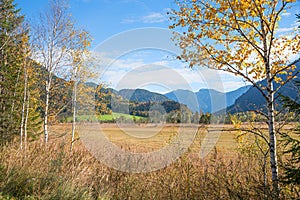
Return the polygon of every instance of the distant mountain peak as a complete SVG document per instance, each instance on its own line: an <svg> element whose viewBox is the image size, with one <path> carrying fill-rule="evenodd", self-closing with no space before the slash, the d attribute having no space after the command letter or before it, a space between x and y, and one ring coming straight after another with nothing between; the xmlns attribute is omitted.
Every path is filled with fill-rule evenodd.
<svg viewBox="0 0 300 200"><path fill-rule="evenodd" d="M234 105L229 106L227 109L228 112L233 113L239 112L243 112L260 109L261 110L266 110L266 101L259 90L255 87L251 86L249 90L242 95L235 101ZM295 84L293 81L289 81L289 82L279 89L278 93L282 94L280 95L288 96L294 99L298 96L297 92L295 92L295 88L296 88ZM299 73L300 69L300 59L297 60L290 64L292 65L296 65L295 73ZM263 80L258 82L258 84L265 85L266 85L266 80ZM280 106L274 109L279 109L281 105L277 98L276 105L276 106ZM283 80L286 80L287 75L283 74L281 76ZM279 84L274 82L274 88L278 88Z"/></svg>
<svg viewBox="0 0 300 200"><path fill-rule="evenodd" d="M243 87L236 89L238 90L231 91L226 93L220 92L214 89L209 89L203 88L201 89L197 92L191 92L193 91L179 89L165 94L165 96L172 100L177 101L188 106L188 108L195 112L197 111L208 112L215 112L219 110L221 110L233 104L234 104L235 100L247 91L251 86L243 86Z"/></svg>

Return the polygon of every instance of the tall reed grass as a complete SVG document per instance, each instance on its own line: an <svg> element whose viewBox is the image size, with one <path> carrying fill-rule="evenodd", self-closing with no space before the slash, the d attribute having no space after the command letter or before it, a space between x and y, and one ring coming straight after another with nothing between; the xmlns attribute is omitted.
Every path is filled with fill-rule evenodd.
<svg viewBox="0 0 300 200"><path fill-rule="evenodd" d="M230 157L227 152L219 151L215 149L204 159L200 159L194 152L190 151L179 158L171 165L160 170L148 173L127 173L118 171L107 167L96 160L84 147L79 140L75 145L72 153L69 152L68 140L58 140L46 145L39 141L32 142L28 144L26 150L21 150L17 144L12 144L2 148L0 154L0 199L240 199L273 199L272 192L269 181L264 185L263 172L259 163L259 155L251 153L230 152ZM297 198L297 194L285 188L283 191L282 198Z"/></svg>

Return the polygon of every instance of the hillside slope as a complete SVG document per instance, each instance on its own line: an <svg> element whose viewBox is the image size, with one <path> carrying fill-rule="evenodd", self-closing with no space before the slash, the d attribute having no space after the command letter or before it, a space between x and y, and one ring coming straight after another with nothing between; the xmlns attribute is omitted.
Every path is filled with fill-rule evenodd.
<svg viewBox="0 0 300 200"><path fill-rule="evenodd" d="M230 106L227 108L227 112L231 113L242 112L260 109L261 110L265 111L266 109L266 101L261 93L258 89L253 86L252 86L247 92L242 95L235 101L234 105ZM295 83L294 81L291 81L279 89L278 93L275 95L275 99L280 94L286 96L288 96L294 99L296 99L298 96ZM300 69L300 62L299 60L295 62L295 64L297 68L295 69L294 73L299 73ZM279 110L281 106L280 102L278 97L276 100L276 107L275 109ZM258 82L258 84L265 85L266 85L266 80L263 80ZM278 88L280 86L278 83L274 83L274 88ZM281 79L285 80L287 75L281 75Z"/></svg>
<svg viewBox="0 0 300 200"><path fill-rule="evenodd" d="M169 99L163 95L158 93L147 91L149 90L141 89L121 89L117 94L130 101L139 102L154 102L159 103L167 101L171 100Z"/></svg>

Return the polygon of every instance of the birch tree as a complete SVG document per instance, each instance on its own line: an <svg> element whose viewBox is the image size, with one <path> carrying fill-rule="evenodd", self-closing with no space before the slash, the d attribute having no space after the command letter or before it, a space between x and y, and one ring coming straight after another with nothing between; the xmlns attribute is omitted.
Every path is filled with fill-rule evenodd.
<svg viewBox="0 0 300 200"><path fill-rule="evenodd" d="M41 70L37 64L31 59L31 51L29 41L29 36L25 35L22 40L21 44L21 48L25 56L22 62L23 72L23 97L21 113L20 132L20 148L25 150L27 145L27 140L35 140L41 133L41 127L42 129L41 122L42 122L40 110L41 104L40 95L41 91L38 83L41 81L40 76Z"/></svg>
<svg viewBox="0 0 300 200"><path fill-rule="evenodd" d="M44 102L43 114L44 124L44 140L47 144L49 137L49 132L48 128L49 118L49 107L50 93L55 92L53 89L53 84L55 76L64 77L64 75L67 71L68 67L72 66L72 52L74 52L74 42L79 36L77 31L76 31L74 23L68 10L68 3L63 0L51 0L48 9L40 14L39 21L33 25L33 30L34 56L35 60L45 69L46 73L44 84L45 95Z"/></svg>
<svg viewBox="0 0 300 200"><path fill-rule="evenodd" d="M77 109L77 102L78 84L85 84L85 82L88 78L92 78L94 74L93 72L89 70L89 64L91 64L90 59L91 59L90 54L88 48L89 48L91 43L91 39L89 33L83 30L79 30L77 35L78 37L74 41L74 45L73 49L75 49L71 52L72 60L72 66L70 74L71 74L71 80L73 83L72 109L72 113L73 117L72 123L71 140L70 151L72 151L73 145L75 141L76 119Z"/></svg>
<svg viewBox="0 0 300 200"><path fill-rule="evenodd" d="M189 63L190 67L199 66L204 66L214 69L229 72L235 75L240 76L257 88L267 102L266 111L260 113L265 116L268 129L268 141L271 171L272 177L272 183L276 198L279 197L280 188L279 190L276 138L275 123L275 101L274 96L279 89L289 81L296 77L297 73L291 59L299 55L300 43L299 44L300 36L296 33L280 35L277 32L281 14L285 12L297 0L276 0L272 1L268 0L242 0L238 1L234 0L214 0L210 1L196 0L175 1L178 5L179 9L172 9L170 18L175 23L169 28L184 30L183 35L175 34L175 39L182 50L182 54L178 58ZM256 81L266 79L266 85L259 85ZM280 83L280 87L274 88L274 82Z"/></svg>
<svg viewBox="0 0 300 200"><path fill-rule="evenodd" d="M22 150L23 146L23 137L24 139L24 143L26 146L27 136L27 124L28 120L24 120L28 118L28 116L26 110L27 109L28 111L28 107L26 104L29 97L28 96L29 91L28 88L28 66L29 62L27 61L29 57L28 56L29 51L28 46L29 48L28 41L28 37L24 37L22 40L22 49L24 49L26 57L25 58L23 62L24 80L23 100L21 114L20 133L20 147Z"/></svg>

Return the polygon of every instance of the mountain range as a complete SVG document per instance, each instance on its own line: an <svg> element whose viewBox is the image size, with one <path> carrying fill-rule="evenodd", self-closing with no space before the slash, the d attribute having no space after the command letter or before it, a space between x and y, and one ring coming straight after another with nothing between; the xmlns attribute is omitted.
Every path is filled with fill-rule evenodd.
<svg viewBox="0 0 300 200"><path fill-rule="evenodd" d="M194 93L194 92L186 90L178 90L170 92L165 94L165 96L172 100L179 102L188 106L188 108L192 110L193 112L200 111L204 112L204 113L208 112L212 113L226 108L234 104L235 100L245 93L251 86L244 86L236 90L225 93L217 91L213 89L201 89L197 92Z"/></svg>
<svg viewBox="0 0 300 200"><path fill-rule="evenodd" d="M168 101L173 101L182 104L186 105L191 111L196 112L196 111L205 113L208 112L213 112L224 109L234 104L235 100L245 93L251 86L245 86L230 92L225 93L217 91L213 89L201 89L197 92L193 92L188 90L181 90L181 89L164 94L160 94L143 89L123 89L119 91L110 88L106 91L109 91L115 95L119 96L126 100L133 102L144 103L142 102L162 103Z"/></svg>
<svg viewBox="0 0 300 200"><path fill-rule="evenodd" d="M231 113L242 112L259 109L263 111L267 110L266 109L266 101L263 96L262 94L256 87L252 86L242 95L236 99L235 103L227 108L227 112ZM275 96L275 102L277 106L277 110L281 107L280 96L280 95L285 96L287 96L295 100L299 100L300 99L299 94L299 90L295 82L296 81L290 81L287 83L279 89L280 85L279 83L274 83L274 89L278 89L278 91L276 95ZM299 59L293 63L296 67L296 68L293 73L299 73L300 71L300 59ZM259 85L265 86L266 84L266 80L263 80L256 83ZM279 76L282 80L286 80L288 75L287 74L283 74Z"/></svg>
<svg viewBox="0 0 300 200"><path fill-rule="evenodd" d="M196 92L180 89L163 94L153 92L143 89L123 89L119 91L111 88L106 88L105 91L108 91L120 99L126 100L130 102L141 103L158 103L169 102L168 105L176 105L171 102L177 102L186 105L188 109L194 112L198 111L203 113L228 112L230 113L243 112L260 109L265 112L266 108L266 101L260 91L255 87L251 85L245 85L233 91L227 92L222 92L211 89L201 89ZM276 104L276 108L280 110L280 103L278 94L296 99L300 94L295 90L297 87L294 81L290 81L278 90ZM300 60L298 60L293 63L297 66L293 73L298 73L300 69ZM266 80L262 80L256 83L261 86L266 86ZM283 79L281 80L286 80L288 74L283 74L279 76ZM281 85L278 83L274 83L274 88L277 89ZM91 83L86 84L95 88L95 84Z"/></svg>
<svg viewBox="0 0 300 200"><path fill-rule="evenodd" d="M213 89L201 89L197 92L193 92L188 90L179 89L165 94L161 94L142 89L123 89L119 91L114 90L114 93L121 96L126 99L136 102L155 102L160 103L166 101L173 101L178 102L187 106L191 111L196 112L196 111L205 113L208 112L212 113L220 111L223 111L231 113L242 112L259 109L264 110L266 107L266 101L260 91L255 87L251 85L247 85L241 87L236 90L228 92L220 92ZM284 96L288 96L294 99L298 98L299 94L295 89L297 88L294 81L290 81L278 90L277 96L275 96L276 100L276 105L279 105L278 110L280 107L279 94ZM298 60L293 63L296 67L293 73L298 73L300 69L300 61ZM262 86L266 85L266 80L262 80L256 83ZM284 80L287 78L288 74L283 74L279 76ZM281 85L278 83L274 83L274 88L276 89Z"/></svg>

